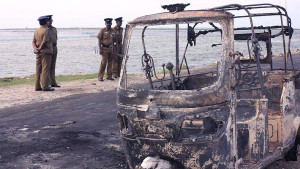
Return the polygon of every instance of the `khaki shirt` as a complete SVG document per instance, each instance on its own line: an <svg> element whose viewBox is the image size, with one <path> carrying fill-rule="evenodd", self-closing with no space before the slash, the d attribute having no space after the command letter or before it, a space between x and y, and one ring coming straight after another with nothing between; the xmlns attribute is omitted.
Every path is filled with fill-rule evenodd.
<svg viewBox="0 0 300 169"><path fill-rule="evenodd" d="M109 30L106 28L104 28L100 30L98 35L97 38L101 40L102 45L111 46L112 44L112 35L114 32L112 28Z"/></svg>
<svg viewBox="0 0 300 169"><path fill-rule="evenodd" d="M55 27L51 26L52 27L49 27L51 38L51 42L52 40L53 47L57 46L57 29Z"/></svg>
<svg viewBox="0 0 300 169"><path fill-rule="evenodd" d="M123 28L121 27L114 26L116 27L113 28L115 32L116 40L117 44L121 44L122 43L123 35L122 36L123 32Z"/></svg>
<svg viewBox="0 0 300 169"><path fill-rule="evenodd" d="M43 26L41 26L41 27L37 29L34 33L34 35L33 40L36 41L37 47L39 47L44 40L45 42L44 41L44 46L41 50L40 53L53 54L53 49L52 45L51 38L48 28L47 28Z"/></svg>

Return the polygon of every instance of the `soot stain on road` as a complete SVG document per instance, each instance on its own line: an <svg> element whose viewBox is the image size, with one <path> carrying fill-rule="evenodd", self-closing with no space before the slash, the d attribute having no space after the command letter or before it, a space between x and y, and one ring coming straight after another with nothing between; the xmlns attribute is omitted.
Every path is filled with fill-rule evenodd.
<svg viewBox="0 0 300 169"><path fill-rule="evenodd" d="M95 94L85 94L72 96L54 100L50 102L42 104L34 104L1 110L0 129L0 168L6 169L15 168L27 168L31 169L46 168L118 168L125 168L127 167L120 137L118 120L116 119L115 91L103 92ZM47 109L40 107L47 104ZM80 106L81 111L78 111L78 106ZM94 106L90 106L92 102Z"/></svg>
<svg viewBox="0 0 300 169"><path fill-rule="evenodd" d="M84 168L119 168L126 167L125 157L119 140L117 135L113 134L108 135L90 131L73 131L68 130L55 133L41 132L40 135L32 136L32 134L27 136L32 139L21 141L14 141L5 139L0 141L1 149L1 158L0 163L2 164L0 168L41 168L47 167L60 168L71 168L75 167Z"/></svg>

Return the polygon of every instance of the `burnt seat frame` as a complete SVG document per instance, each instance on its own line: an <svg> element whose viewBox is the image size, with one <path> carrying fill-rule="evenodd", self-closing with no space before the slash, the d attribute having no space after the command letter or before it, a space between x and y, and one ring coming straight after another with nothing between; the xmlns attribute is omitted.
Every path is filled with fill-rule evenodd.
<svg viewBox="0 0 300 169"><path fill-rule="evenodd" d="M253 45L256 38L257 39L255 32L255 30L262 29L267 29L269 34L269 37L272 38L279 36L281 33L284 53L284 62L285 67L284 68L285 72L287 72L287 64L289 56L292 66L293 70L295 70L293 64L293 60L290 48L291 38L292 38L293 30L291 20L287 13L286 9L280 6L266 3L262 3L264 4L254 4L246 5L232 4L209 9L211 10L222 11L236 11L243 10L248 14L246 15L236 15L232 17L235 18L249 18L250 23L250 27L246 27L236 28L233 30L251 30L252 34L251 40ZM263 16L280 16L280 25L277 25L265 27L261 26L255 27L253 21L252 17L261 17ZM250 11L254 9L269 9L267 8L276 10L279 12L257 13L251 13ZM271 30L273 29L281 29L280 33L275 35L271 35ZM287 35L288 37L288 43L286 46L286 41L285 39ZM286 19L286 23L284 25L283 17L287 18ZM273 56L268 53L268 57L272 57ZM267 37L266 34L265 37Z"/></svg>

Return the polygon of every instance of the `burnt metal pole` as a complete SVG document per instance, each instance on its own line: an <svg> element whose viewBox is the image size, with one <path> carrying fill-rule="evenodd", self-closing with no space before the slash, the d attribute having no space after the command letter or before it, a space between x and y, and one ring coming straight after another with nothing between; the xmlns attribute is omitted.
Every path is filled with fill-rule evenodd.
<svg viewBox="0 0 300 169"><path fill-rule="evenodd" d="M271 35L272 35L271 30L272 29L268 28L268 32L269 36L267 42L266 40L267 55L270 57L271 61L270 59L271 64L270 65L272 71L273 69L272 52L271 48L272 50Z"/></svg>
<svg viewBox="0 0 300 169"><path fill-rule="evenodd" d="M283 25L283 20L282 15L280 15L281 25L282 36L283 42L284 56L285 71L286 74L287 71L287 55L286 48L285 37Z"/></svg>
<svg viewBox="0 0 300 169"><path fill-rule="evenodd" d="M176 24L176 75L180 76L179 75L179 24Z"/></svg>
<svg viewBox="0 0 300 169"><path fill-rule="evenodd" d="M144 69L146 74L149 81L149 82L151 89L154 89L152 80L151 75L151 67L149 63L150 62L151 62L150 58L146 51L145 43L144 38L144 34L147 27L148 26L145 26L142 32L142 42L144 51L144 55L142 57L142 63L145 62L146 64Z"/></svg>
<svg viewBox="0 0 300 169"><path fill-rule="evenodd" d="M173 70L172 70L174 66L173 65L172 63L168 62L166 66L166 67L169 71L170 76L171 80L172 88L174 90L176 90L175 80L173 72Z"/></svg>
<svg viewBox="0 0 300 169"><path fill-rule="evenodd" d="M189 75L190 75L190 73L186 58L185 56L188 48L188 44L187 42L186 46L183 57L180 64L179 71L179 75L180 73L182 68L183 62L184 61L185 61L187 70Z"/></svg>

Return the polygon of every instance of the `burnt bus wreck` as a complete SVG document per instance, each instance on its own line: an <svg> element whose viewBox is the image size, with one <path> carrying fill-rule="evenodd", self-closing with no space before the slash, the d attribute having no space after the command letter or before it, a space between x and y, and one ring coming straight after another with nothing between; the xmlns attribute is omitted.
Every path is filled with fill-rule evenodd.
<svg viewBox="0 0 300 169"><path fill-rule="evenodd" d="M174 167L181 168L262 168L277 160L285 157L295 161L297 141L300 121L300 100L299 70L294 69L290 46L293 30L289 16L284 8L276 5L268 4L240 5L235 4L204 10L184 11L185 4L162 6L170 11L141 17L132 21L126 26L122 70L117 95L118 116L120 123L122 139L128 165L132 169L140 165L146 157L157 157L169 161ZM159 56L153 56L148 50L153 44L147 43L147 31L153 32L150 27L159 25L171 25L175 43L164 44L161 48L157 49L161 55L166 53L168 62L159 67L154 60ZM131 56L128 52L135 45L142 46L140 66L144 72L145 82L135 87L129 85L127 71ZM218 56L219 61L208 66L200 67L191 66L194 62L188 58L189 49L207 44L212 48L212 52L219 48ZM273 63L272 40L278 38L282 47L282 67L275 67ZM275 17L278 25L265 26L255 25L255 18L271 17ZM141 44L130 44L131 35L138 26L141 39ZM218 33L220 43L212 44L208 39L200 40L214 34ZM239 19L247 20L249 27L241 27L235 26ZM240 43L244 43L245 52L238 52ZM205 60L212 58L211 53L205 53ZM164 47L170 47L175 50L164 51ZM204 28L199 30L197 26L207 24ZM195 51L196 55L207 50ZM174 51L174 54L167 55L170 51Z"/></svg>

